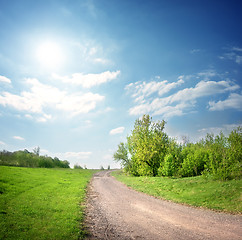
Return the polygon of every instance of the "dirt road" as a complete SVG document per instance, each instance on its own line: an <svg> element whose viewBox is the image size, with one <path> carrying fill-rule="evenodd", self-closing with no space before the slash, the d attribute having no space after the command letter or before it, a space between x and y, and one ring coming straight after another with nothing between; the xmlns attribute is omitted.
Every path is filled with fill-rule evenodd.
<svg viewBox="0 0 242 240"><path fill-rule="evenodd" d="M119 182L109 175L109 171L96 173L89 187L89 195L87 203L86 222L90 236L86 239L122 239L141 239L158 240L166 239L173 240L204 239L221 240L225 239L232 240L242 239L242 217L189 207L174 203L157 199L135 191L127 187L123 184Z"/></svg>

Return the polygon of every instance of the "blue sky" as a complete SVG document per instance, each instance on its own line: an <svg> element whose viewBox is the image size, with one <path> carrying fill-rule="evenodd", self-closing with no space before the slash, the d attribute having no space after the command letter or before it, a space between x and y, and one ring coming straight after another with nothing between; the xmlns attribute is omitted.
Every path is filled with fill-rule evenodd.
<svg viewBox="0 0 242 240"><path fill-rule="evenodd" d="M115 0L53 0L49 1L15 0L0 0L0 150L13 151L26 148L31 151L39 145L41 154L68 160L72 166L76 163L92 168L107 167L118 167L111 158L120 141L125 141L132 129L135 120L145 114L150 114L154 120L163 120L167 121L165 130L169 136L174 137L179 141L186 135L191 141L197 141L208 132L218 133L222 130L226 133L242 124L242 33L241 26L242 18L240 1L203 1L173 0L169 1Z"/></svg>

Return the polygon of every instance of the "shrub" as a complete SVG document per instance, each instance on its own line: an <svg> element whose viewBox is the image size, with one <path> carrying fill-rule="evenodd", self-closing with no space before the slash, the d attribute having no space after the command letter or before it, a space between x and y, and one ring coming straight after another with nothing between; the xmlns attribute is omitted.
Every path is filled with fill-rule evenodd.
<svg viewBox="0 0 242 240"><path fill-rule="evenodd" d="M166 176L173 176L175 171L175 167L174 160L173 156L170 154L169 154L165 156L164 161L163 167L162 165L158 170L159 175Z"/></svg>

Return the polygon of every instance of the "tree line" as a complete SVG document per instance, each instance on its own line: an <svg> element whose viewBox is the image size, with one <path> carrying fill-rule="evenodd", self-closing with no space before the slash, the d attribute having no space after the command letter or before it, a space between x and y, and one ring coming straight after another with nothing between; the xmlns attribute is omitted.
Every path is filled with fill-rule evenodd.
<svg viewBox="0 0 242 240"><path fill-rule="evenodd" d="M227 138L222 132L218 135L208 133L205 138L195 143L186 142L182 144L177 142L176 139L170 137L164 132L165 120L161 121L153 122L151 117L145 114L142 118L135 121L134 127L127 139L126 143L121 142L113 156L114 160L121 163L122 166L126 172L134 176L157 176L180 177L189 177L201 175L209 175L216 179L224 180L229 179L241 178L242 146L242 128L240 127L230 132L229 136Z"/></svg>
<svg viewBox="0 0 242 240"><path fill-rule="evenodd" d="M9 166L25 167L40 168L70 168L69 164L71 164L66 160L60 160L56 157L52 158L46 155L44 156L40 156L39 153L39 148L35 148L32 153L27 150L21 150L13 152L5 151L7 150L0 151L0 165Z"/></svg>

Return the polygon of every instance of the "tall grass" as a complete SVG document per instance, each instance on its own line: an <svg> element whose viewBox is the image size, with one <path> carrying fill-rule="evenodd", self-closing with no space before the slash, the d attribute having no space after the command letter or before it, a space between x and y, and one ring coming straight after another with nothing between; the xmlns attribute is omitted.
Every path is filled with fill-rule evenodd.
<svg viewBox="0 0 242 240"><path fill-rule="evenodd" d="M90 170L56 169L25 168L17 167L8 167L0 166L0 239L75 239L82 238L84 234L82 225L84 202L86 187L94 171Z"/></svg>

